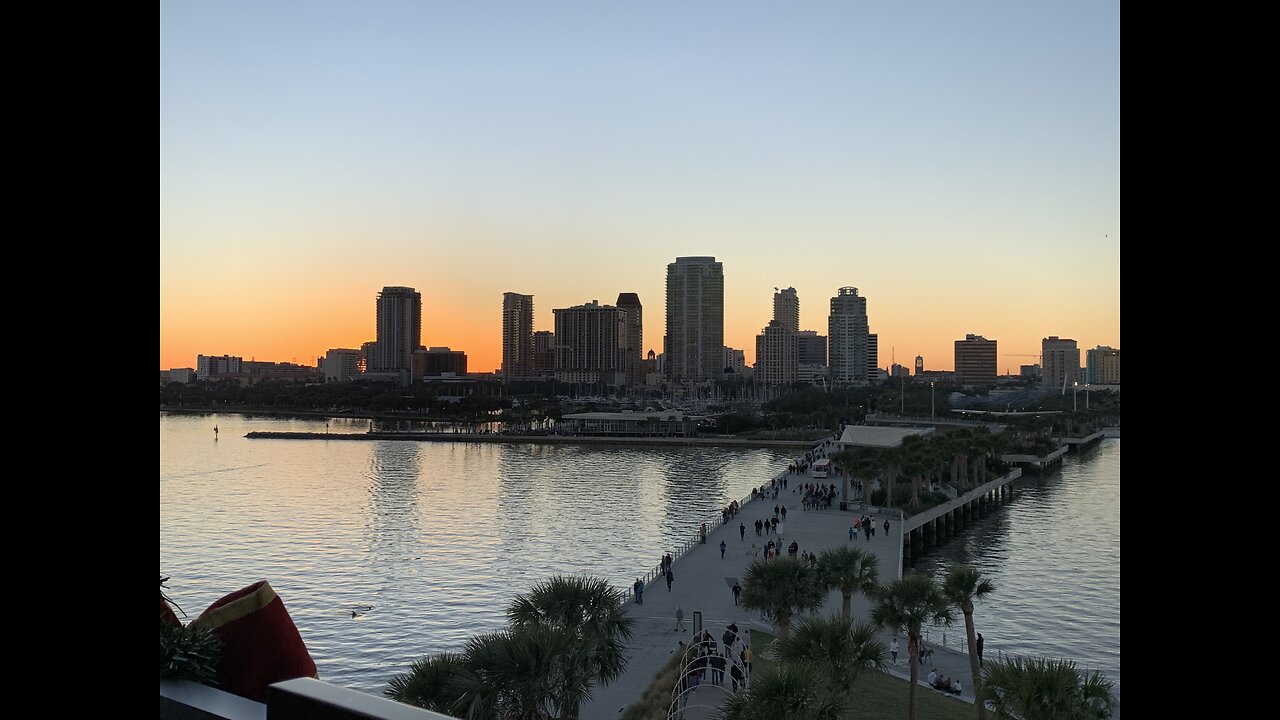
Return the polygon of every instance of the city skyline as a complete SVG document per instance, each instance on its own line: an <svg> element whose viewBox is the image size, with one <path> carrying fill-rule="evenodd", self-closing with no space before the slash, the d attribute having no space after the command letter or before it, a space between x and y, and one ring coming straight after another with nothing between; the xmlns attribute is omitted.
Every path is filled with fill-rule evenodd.
<svg viewBox="0 0 1280 720"><path fill-rule="evenodd" d="M410 286L422 294L422 344L466 350L471 371L498 370L503 336L497 298L514 289L538 298L534 330L552 330L550 310L633 292L646 307L641 353L662 352L665 266L678 256L714 256L724 264L724 345L745 350L753 363L756 336L772 316L773 287L797 288L801 328L826 332L826 301L842 286L858 287L879 340L878 367L923 355L930 370L953 367L953 343L971 333L1000 341L999 373L1036 361L1042 339L1052 335L1119 349L1119 6L1031 7L1010 3L873 8L818 3L802 12L747 3L603 8L579 2L539 8L494 3L478 7L316 4L301 14L282 7L229 3L212 6L166 4L161 9L161 368L193 367L198 353L311 364L331 348L355 348L376 338L369 300L383 287Z"/></svg>

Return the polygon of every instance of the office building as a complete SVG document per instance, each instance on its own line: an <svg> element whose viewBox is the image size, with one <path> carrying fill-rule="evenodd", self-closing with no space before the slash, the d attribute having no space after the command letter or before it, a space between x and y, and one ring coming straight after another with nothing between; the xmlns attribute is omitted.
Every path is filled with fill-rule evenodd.
<svg viewBox="0 0 1280 720"><path fill-rule="evenodd" d="M996 383L997 367L997 341L984 339L981 335L966 334L965 340L954 340L955 364L955 373L958 383L962 385L992 385Z"/></svg>

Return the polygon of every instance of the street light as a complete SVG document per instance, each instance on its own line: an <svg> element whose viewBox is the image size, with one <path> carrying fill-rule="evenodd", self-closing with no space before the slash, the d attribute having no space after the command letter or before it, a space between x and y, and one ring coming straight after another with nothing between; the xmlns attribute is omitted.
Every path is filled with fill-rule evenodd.
<svg viewBox="0 0 1280 720"><path fill-rule="evenodd" d="M934 391L935 381L930 381L931 391L931 421L936 418L935 410Z"/></svg>
<svg viewBox="0 0 1280 720"><path fill-rule="evenodd" d="M1077 412L1077 399L1078 385L1078 381L1073 381L1073 412Z"/></svg>

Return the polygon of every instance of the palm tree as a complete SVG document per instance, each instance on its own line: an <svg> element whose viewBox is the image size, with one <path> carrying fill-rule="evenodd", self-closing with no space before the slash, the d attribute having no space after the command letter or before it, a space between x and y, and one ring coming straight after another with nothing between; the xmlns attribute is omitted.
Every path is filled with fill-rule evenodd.
<svg viewBox="0 0 1280 720"><path fill-rule="evenodd" d="M1072 660L1026 659L1014 657L1007 660L996 660L985 667L982 690L977 697L977 703L991 702L995 720L1108 720L1114 711L1114 683L1106 679L1103 673L1096 671L1085 677Z"/></svg>
<svg viewBox="0 0 1280 720"><path fill-rule="evenodd" d="M463 656L451 653L442 653L433 657L428 657L413 663L408 672L392 677L384 691L385 695L393 700L447 715L453 715L461 703L462 697L456 685L456 680L463 667Z"/></svg>
<svg viewBox="0 0 1280 720"><path fill-rule="evenodd" d="M754 673L746 690L727 698L717 717L723 720L778 720L783 717L789 720L837 720L846 708L844 693L831 691L822 672L807 663L780 663L772 668Z"/></svg>
<svg viewBox="0 0 1280 720"><path fill-rule="evenodd" d="M842 616L847 623L851 616L851 599L854 592L861 592L869 597L878 585L878 558L873 554L851 547L839 546L820 552L818 562L819 581L829 589L840 589L842 596Z"/></svg>
<svg viewBox="0 0 1280 720"><path fill-rule="evenodd" d="M820 607L825 599L826 589L818 582L817 573L809 564L795 557L780 557L770 560L755 560L746 569L743 576L741 602L746 608L769 611L777 624L780 640L788 637L791 618L796 612L802 612Z"/></svg>
<svg viewBox="0 0 1280 720"><path fill-rule="evenodd" d="M591 684L607 685L620 677L626 666L625 645L632 635L635 620L623 613L624 601L623 594L598 577L556 576L534 586L527 594L517 596L506 612L514 629L546 627L564 630L576 637L574 657ZM579 704L565 696L564 717L571 720L578 716Z"/></svg>
<svg viewBox="0 0 1280 720"><path fill-rule="evenodd" d="M987 456L996 446L996 436L985 428L980 428L973 431L971 438L971 452L975 457L974 464L974 485L981 484L987 481Z"/></svg>
<svg viewBox="0 0 1280 720"><path fill-rule="evenodd" d="M574 633L558 628L535 626L478 636L469 641L463 653L462 668L453 682L461 698L455 710L468 720L546 720L562 716L590 694L591 680L574 657L578 641Z"/></svg>
<svg viewBox="0 0 1280 720"><path fill-rule="evenodd" d="M908 720L916 720L916 690L918 681L920 644L922 627L927 623L940 623L949 625L954 621L951 609L940 589L931 576L912 574L898 579L878 592L878 601L872 613L873 621L879 625L908 635L908 649L910 661L910 681L908 703Z"/></svg>
<svg viewBox="0 0 1280 720"><path fill-rule="evenodd" d="M942 583L941 590L943 595L952 606L958 608L964 617L971 674L975 696L981 690L981 680L973 620L974 602L982 600L994 590L994 584L988 579L983 578L977 569L969 565L956 565L949 570ZM978 720L986 720L985 704L975 701Z"/></svg>
<svg viewBox="0 0 1280 720"><path fill-rule="evenodd" d="M861 451L858 450L848 449L829 455L832 462L839 468L842 481L842 493L841 497L843 501L849 502L849 482L857 468Z"/></svg>
<svg viewBox="0 0 1280 720"><path fill-rule="evenodd" d="M894 486L897 475L902 467L904 455L900 447L885 447L880 449L880 460L884 468L886 483L886 494L884 507L894 507Z"/></svg>
<svg viewBox="0 0 1280 720"><path fill-rule="evenodd" d="M884 669L883 657L886 651L885 645L877 639L877 629L873 624L866 622L854 623L836 616L820 617L812 616L801 621L792 635L784 641L780 640L777 649L778 655L784 663L809 663L821 673L826 673L829 687L847 692L863 671L869 669Z"/></svg>

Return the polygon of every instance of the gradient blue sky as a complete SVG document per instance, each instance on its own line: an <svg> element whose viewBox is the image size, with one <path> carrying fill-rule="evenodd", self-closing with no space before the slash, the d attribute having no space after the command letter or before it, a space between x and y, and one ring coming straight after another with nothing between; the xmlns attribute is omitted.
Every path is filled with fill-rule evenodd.
<svg viewBox="0 0 1280 720"><path fill-rule="evenodd" d="M1033 361L1044 335L1074 336L1083 347L1120 344L1119 3L397 2L161 2L160 367L194 366L196 353L311 362L326 350L373 340L374 295L385 285L410 285L424 294L424 343L467 349L473 371L499 364L501 293L535 294L536 329L552 329L552 309L637 291L645 307L645 347L662 351L665 265L681 255L714 255L726 265L726 344L754 353L754 336L770 320L773 287L797 287L803 327L825 332L829 298L847 284L868 297L871 328L880 335L881 366L923 354L928 368L951 368L953 341L972 331L1000 341L1000 371Z"/></svg>

